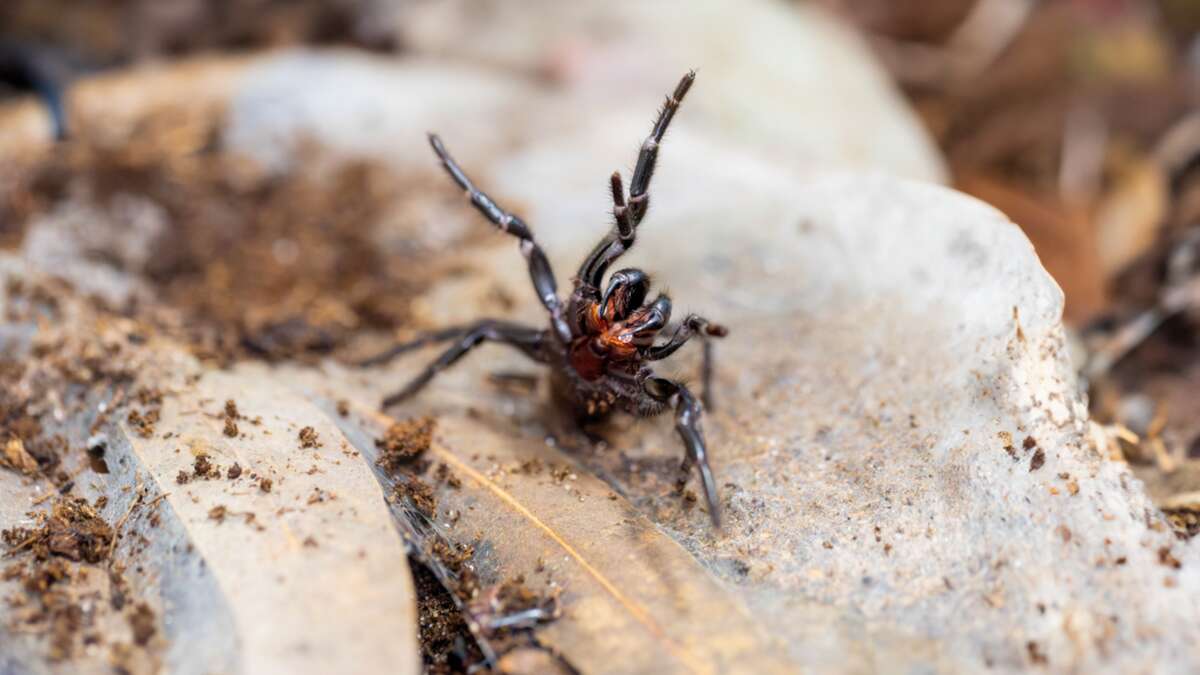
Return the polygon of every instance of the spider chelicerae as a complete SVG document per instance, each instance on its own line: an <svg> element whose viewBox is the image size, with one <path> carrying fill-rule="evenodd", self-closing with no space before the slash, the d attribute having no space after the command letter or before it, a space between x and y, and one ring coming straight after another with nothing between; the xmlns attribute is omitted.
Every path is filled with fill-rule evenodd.
<svg viewBox="0 0 1200 675"><path fill-rule="evenodd" d="M549 315L549 326L542 329L488 318L469 325L432 332L366 360L361 365L377 365L425 344L451 340L455 343L398 392L383 400L385 409L414 395L439 374L485 340L511 345L530 358L551 368L554 392L571 406L580 422L595 421L618 408L637 416L654 416L674 407L676 428L686 449L682 468L684 480L694 464L698 469L713 525L720 527L719 500L700 423L702 406L693 393L679 381L658 376L647 363L667 358L695 336L703 345L702 376L705 404L711 408L712 345L708 338L726 336L726 328L692 313L670 329L671 299L661 293L647 304L651 281L643 270L631 268L617 270L604 280L610 266L634 246L637 228L648 211L650 184L662 140L675 112L696 78L693 70L682 78L660 112L649 136L641 146L627 197L619 171L611 174L614 226L583 261L574 280L574 289L566 305L558 297L556 281L548 260L527 224L477 188L446 150L438 135L429 134L429 142L448 174L465 192L476 209L501 230L516 237L528 267L533 287ZM670 336L660 343L655 339L664 332Z"/></svg>

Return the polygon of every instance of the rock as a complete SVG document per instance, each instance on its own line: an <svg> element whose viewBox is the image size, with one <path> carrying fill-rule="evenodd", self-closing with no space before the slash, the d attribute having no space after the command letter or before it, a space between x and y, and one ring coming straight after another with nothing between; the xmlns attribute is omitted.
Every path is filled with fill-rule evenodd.
<svg viewBox="0 0 1200 675"><path fill-rule="evenodd" d="M428 146L424 133L435 129L485 150L497 150L507 139L496 133L497 120L518 121L538 97L531 84L514 77L473 68L408 60L399 61L349 52L315 52L295 51L258 59L239 72L236 89L229 101L229 119L225 139L232 150L245 153L268 166L282 169L296 161L303 161L303 141L318 141L322 147L352 156L382 159L401 169L427 168Z"/></svg>
<svg viewBox="0 0 1200 675"><path fill-rule="evenodd" d="M1185 632L1155 629L1196 623L1199 555L1176 540L1125 465L1110 461L1097 449L1066 353L1061 323L1062 297L1019 229L991 207L948 190L872 175L843 175L808 181L681 130L663 148L650 214L639 231L638 250L620 265L642 263L682 306L729 325L732 334L718 345L717 408L705 422L729 521L725 536L714 536L701 509L686 510L670 487L681 451L668 419L635 424L615 420L604 432L610 451L576 450L574 457L610 483L692 552L714 574L741 592L751 614L787 643L795 665L825 672L872 670L1020 670L1045 663L1056 669L1119 672L1150 661L1169 671L1200 663L1200 655ZM550 250L562 283L607 224L585 214L603 212L605 198L595 186L617 159L601 123L579 135L552 139L472 172L502 200L527 205L521 212ZM538 372L518 356L496 347L467 358L396 415L443 413L455 424L513 428L513 444L564 432L541 404L501 395L481 384L493 372ZM428 299L429 314L447 323L496 314L487 292L522 298L519 318L542 321L514 246L478 254L478 277L437 288ZM365 377L379 395L400 385L432 352ZM696 360L678 359L663 370L694 379ZM492 412L476 423L453 416L462 408ZM470 432L448 427L444 439Z"/></svg>
<svg viewBox="0 0 1200 675"><path fill-rule="evenodd" d="M160 337L147 342L136 323L98 317L86 296L55 295L55 321L32 334L16 332L0 341L4 353L22 357L34 374L21 379L13 394L24 396L26 386L47 387L56 408L42 420L62 420L45 431L63 436L61 467L71 479L59 491L93 504L116 537L110 549L88 552L66 581L52 587L90 610L87 620L74 623L62 652L74 672L110 673L114 661L130 672L201 672L326 673L352 661L368 672L419 673L415 598L404 549L372 471L321 411L294 392L273 385L262 368L248 365L231 372L213 371ZM55 672L37 643L51 626L32 621L17 633L12 624L29 612L20 601L20 577L0 578L1 672ZM35 526L35 513L58 501L53 487L0 468L0 529ZM4 291L0 306L10 321L22 311L16 279L26 288L46 282L45 275L5 255L0 257ZM80 369L98 345L104 345L106 363L85 387L57 368ZM87 435L110 405L123 416L99 445ZM50 552L79 561L69 542L51 541ZM30 346L47 350L53 358L41 360L29 354ZM296 433L308 427L313 441L307 448ZM31 396L31 414L44 404L42 396ZM7 547L14 555L13 570L28 562ZM126 396L138 402L130 409L120 403Z"/></svg>
<svg viewBox="0 0 1200 675"><path fill-rule="evenodd" d="M491 67L542 74L566 89L572 100L541 128L565 124L584 107L600 111L638 113L641 136L650 124L650 111L630 110L629 102L643 99L658 102L687 68L699 72L698 85L688 97L688 123L742 147L751 147L773 164L806 170L814 168L873 168L913 179L944 183L947 174L936 147L859 36L815 5L761 0L738 2L736 9L719 0L675 0L651 3L577 2L565 3L548 0L518 4L458 0L440 3L409 3L397 9L396 24L402 43L422 54L468 60Z"/></svg>

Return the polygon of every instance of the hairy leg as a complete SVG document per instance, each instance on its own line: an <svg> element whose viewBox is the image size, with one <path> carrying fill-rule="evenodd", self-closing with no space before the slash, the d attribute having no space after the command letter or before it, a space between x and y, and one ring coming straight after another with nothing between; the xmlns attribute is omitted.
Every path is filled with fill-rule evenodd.
<svg viewBox="0 0 1200 675"><path fill-rule="evenodd" d="M521 252L527 261L531 281L539 298L551 315L551 322L556 332L565 343L570 341L571 333L564 316L564 307L557 293L557 284L549 262L543 250L535 241L528 225L519 217L506 211L487 195L477 188L450 155L437 135L429 134L430 144L449 175L467 194L475 208L501 230L519 238Z"/></svg>
<svg viewBox="0 0 1200 675"><path fill-rule="evenodd" d="M461 336L476 326L476 324L465 325L425 332L408 341L399 343L378 354L354 363L355 366L364 367L382 365L405 353L433 344L449 340Z"/></svg>
<svg viewBox="0 0 1200 675"><path fill-rule="evenodd" d="M387 408L409 398L417 393L439 373L452 365L474 348L485 341L491 341L509 345L515 347L534 360L544 361L543 348L547 335L544 331L529 327L491 320L485 320L460 333L456 342L431 363L400 391L385 398L383 402L383 408Z"/></svg>
<svg viewBox="0 0 1200 675"><path fill-rule="evenodd" d="M703 386L702 397L705 407L710 410L714 409L712 396L713 346L710 337L721 338L727 335L728 331L724 326L711 322L696 314L691 314L686 317L666 343L649 348L645 353L648 360L660 360L668 357L695 336L701 338L703 351L702 356L701 377Z"/></svg>
<svg viewBox="0 0 1200 675"><path fill-rule="evenodd" d="M689 71L680 81L661 109L650 134L643 142L630 184L629 198L627 203L619 173L614 173L610 179L616 225L616 231L607 234L584 261L578 272L579 282L597 289L601 286L605 272L611 264L634 246L636 229L647 211L649 204L648 189L656 166L659 147L676 111L695 79L695 71Z"/></svg>
<svg viewBox="0 0 1200 675"><path fill-rule="evenodd" d="M721 517L719 497L709 463L706 445L700 423L702 409L699 403L685 386L677 382L652 375L643 382L643 391L655 400L668 405L674 404L676 409L675 427L684 444L686 451L683 467L688 472L693 464L698 468L710 516L715 527L719 529L721 525Z"/></svg>

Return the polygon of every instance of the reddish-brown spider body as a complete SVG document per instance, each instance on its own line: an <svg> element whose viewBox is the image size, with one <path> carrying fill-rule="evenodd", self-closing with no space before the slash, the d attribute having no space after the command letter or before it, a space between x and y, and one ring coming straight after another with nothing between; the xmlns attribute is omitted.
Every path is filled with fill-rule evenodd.
<svg viewBox="0 0 1200 675"><path fill-rule="evenodd" d="M488 340L507 344L549 367L556 396L568 402L579 419L597 419L619 408L638 416L655 416L673 406L676 412L676 429L686 448L683 470L698 467L712 522L719 524L719 500L700 425L701 405L683 383L658 376L649 364L668 357L695 336L703 346L703 381L706 400L711 390L711 337L724 337L726 329L692 313L677 324L663 343L655 340L668 327L673 307L664 293L647 302L651 281L642 270L627 268L608 274L610 267L635 244L636 230L649 209L648 189L664 134L678 106L694 81L695 73L688 73L669 96L640 152L627 195L619 172L610 177L615 225L584 260L574 278L574 290L564 305L548 260L524 220L508 212L475 187L435 135L430 136L431 145L452 179L466 191L473 205L499 229L518 238L535 291L550 317L549 328L541 329L488 319L467 327L434 333L413 343L398 346L367 362L376 364L429 341L453 339L457 342L395 395L385 398L385 408L409 397L478 344Z"/></svg>

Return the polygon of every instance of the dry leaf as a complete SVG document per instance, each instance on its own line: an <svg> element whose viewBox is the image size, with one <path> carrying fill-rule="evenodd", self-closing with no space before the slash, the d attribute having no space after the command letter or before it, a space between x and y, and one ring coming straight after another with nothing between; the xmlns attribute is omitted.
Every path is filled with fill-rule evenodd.
<svg viewBox="0 0 1200 675"><path fill-rule="evenodd" d="M459 487L439 486L435 519L457 544L468 544L488 555L479 560L479 574L492 583L522 575L532 588L562 588L562 617L537 629L538 641L556 651L581 672L712 673L729 672L790 673L781 646L743 604L688 553L604 484L539 439L502 433L468 419L439 417L439 435L425 458L445 464ZM350 418L335 415L333 398L323 405L364 456L374 456L376 439L382 437L393 420L356 404Z"/></svg>
<svg viewBox="0 0 1200 675"><path fill-rule="evenodd" d="M335 672L351 661L368 672L420 673L415 598L406 554L369 466L359 458L321 411L296 394L273 384L265 367L246 365L227 371L206 371L193 386L182 386L165 400L154 438L128 434L133 456L168 493L164 501L180 524L175 535L184 540L191 557L211 573L219 585L230 623L220 628L241 646L237 663L248 672ZM223 434L223 402L233 400L240 414L259 423L245 424L238 439ZM323 440L320 447L302 448L295 438L299 429L310 427ZM192 472L203 459L205 474L177 485L179 472ZM237 479L229 479L226 469L236 464L242 469ZM262 480L274 481L270 493L259 489ZM179 448L203 448L199 458ZM181 633L171 639L189 639Z"/></svg>

